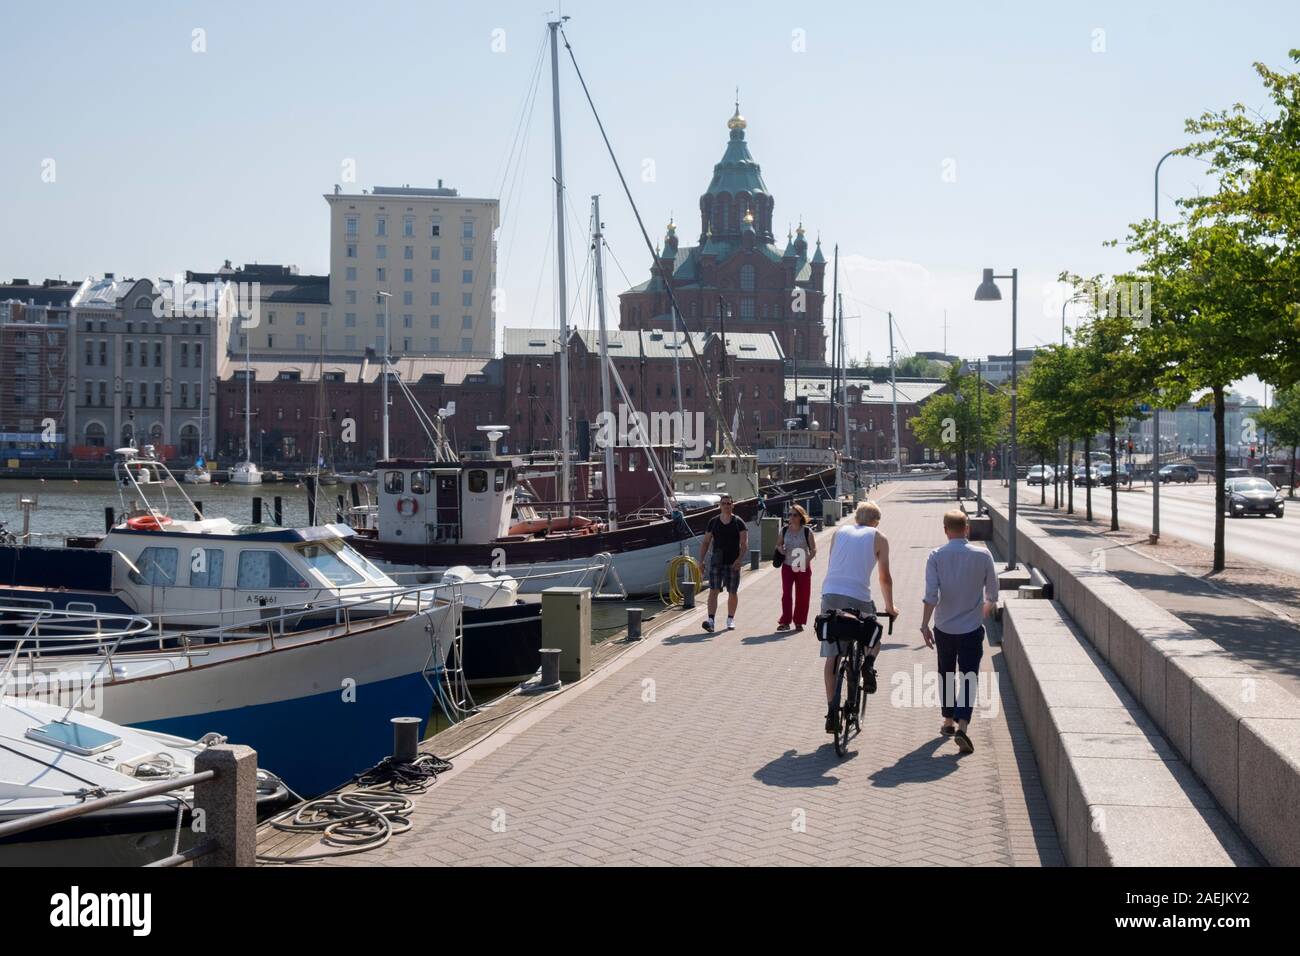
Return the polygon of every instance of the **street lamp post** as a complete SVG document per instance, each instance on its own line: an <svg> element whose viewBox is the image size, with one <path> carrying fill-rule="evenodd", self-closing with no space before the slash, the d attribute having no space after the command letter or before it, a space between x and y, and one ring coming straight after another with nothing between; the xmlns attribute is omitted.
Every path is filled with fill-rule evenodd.
<svg viewBox="0 0 1300 956"><path fill-rule="evenodd" d="M1152 495L1153 505L1150 541L1154 544L1158 541L1160 533L1160 481L1159 477L1160 447L1160 417L1159 396L1153 405L1153 418L1154 456L1151 463L1152 473ZM1166 160L1181 150L1175 149L1167 152L1160 158L1155 167L1153 196L1154 200L1154 221L1158 229L1160 220L1159 211L1159 179L1161 167Z"/></svg>
<svg viewBox="0 0 1300 956"><path fill-rule="evenodd" d="M381 370L382 388L381 392L382 412L382 456L386 461L389 457L389 424L388 379L389 329L389 301L391 293L379 290L378 295L383 299L384 309L384 319L383 350Z"/></svg>
<svg viewBox="0 0 1300 956"><path fill-rule="evenodd" d="M1017 567L1016 552L1017 517L1017 405L1018 366L1017 337L1018 269L1013 269L1009 275L996 275L992 268L984 268L981 282L974 295L975 301L1000 301L1002 297L995 280L1009 278L1012 283L1012 313L1010 439L1006 463L1009 485L1008 503L1009 521L1007 570L1013 570Z"/></svg>

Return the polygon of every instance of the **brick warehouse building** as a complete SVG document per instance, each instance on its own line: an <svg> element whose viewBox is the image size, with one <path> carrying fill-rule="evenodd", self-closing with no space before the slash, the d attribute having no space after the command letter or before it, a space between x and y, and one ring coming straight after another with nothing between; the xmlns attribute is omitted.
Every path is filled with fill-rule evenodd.
<svg viewBox="0 0 1300 956"><path fill-rule="evenodd" d="M252 360L252 432L255 458L269 466L309 466L315 463L318 432L325 429L330 439L326 462L342 467L369 463L379 457L382 446L382 387L379 364L373 357L326 356L325 360L298 361L291 357ZM455 411L446 422L448 437L460 451L486 450L486 441L476 426L501 423L503 390L500 359L393 357L395 375L408 385L415 401L431 415L455 402ZM244 368L234 367L231 377L219 383L217 452L223 460L235 460L243 444L245 395ZM405 394L395 382L390 384L390 452L394 455L424 456L430 453L429 442ZM355 441L345 444L341 439L345 419L355 422Z"/></svg>
<svg viewBox="0 0 1300 956"><path fill-rule="evenodd" d="M773 333L727 331L727 383L722 383L722 337L715 333L698 333L693 337L706 371L721 394L724 416L733 421L739 408L738 440L743 444L756 445L760 431L776 426L783 414L783 353ZM676 365L680 365L683 409L688 413L703 412L706 447L714 449L716 423L709 406L703 380L680 331L675 341L672 332L619 330L608 333L610 351L629 396L639 411L649 414L678 411ZM503 364L504 399L502 423L511 427L510 446L518 450L554 449L558 444L559 330L506 328ZM569 351L570 388L573 422L594 422L602 406L597 332L585 331L572 334ZM615 407L620 403L615 386L611 385Z"/></svg>
<svg viewBox="0 0 1300 956"><path fill-rule="evenodd" d="M823 321L825 261L819 243L810 258L802 222L783 247L776 244L773 228L774 200L745 141L746 121L737 110L728 122L729 142L705 193L699 198L700 232L697 246L679 246L676 224L671 221L649 279L620 295L620 325L623 330L673 329L673 319L667 290L670 286L682 313L678 328L699 331L721 330L723 309L728 332L773 332L784 354L805 363L825 364L827 338Z"/></svg>

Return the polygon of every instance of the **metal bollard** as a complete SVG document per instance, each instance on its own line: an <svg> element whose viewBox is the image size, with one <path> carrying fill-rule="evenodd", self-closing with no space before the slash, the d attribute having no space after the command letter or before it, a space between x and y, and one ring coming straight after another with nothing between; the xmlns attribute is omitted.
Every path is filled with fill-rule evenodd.
<svg viewBox="0 0 1300 956"><path fill-rule="evenodd" d="M106 506L104 509L105 533L111 532L115 523L115 509L111 506Z"/></svg>
<svg viewBox="0 0 1300 956"><path fill-rule="evenodd" d="M758 549L750 549L750 570L754 571L759 570L761 558L761 551Z"/></svg>
<svg viewBox="0 0 1300 956"><path fill-rule="evenodd" d="M691 579L681 581L681 591L683 600L682 607L688 610L695 607L695 582Z"/></svg>
<svg viewBox="0 0 1300 956"><path fill-rule="evenodd" d="M541 664L541 675L539 687L557 687L560 683L559 673L561 649L557 648L540 648Z"/></svg>
<svg viewBox="0 0 1300 956"><path fill-rule="evenodd" d="M256 525L260 525L262 521L262 499L259 495L252 498L252 524Z"/></svg>
<svg viewBox="0 0 1300 956"><path fill-rule="evenodd" d="M395 761L406 763L414 762L418 756L419 732L420 719L415 717L395 717L390 720L393 730L393 745L392 756Z"/></svg>
<svg viewBox="0 0 1300 956"><path fill-rule="evenodd" d="M627 638L630 640L639 640L642 635L642 619L643 609L638 607L629 607L627 610Z"/></svg>
<svg viewBox="0 0 1300 956"><path fill-rule="evenodd" d="M194 500L194 521L203 520L203 505L202 501Z"/></svg>
<svg viewBox="0 0 1300 956"><path fill-rule="evenodd" d="M283 526L283 502L281 496L273 496L273 521L276 526Z"/></svg>

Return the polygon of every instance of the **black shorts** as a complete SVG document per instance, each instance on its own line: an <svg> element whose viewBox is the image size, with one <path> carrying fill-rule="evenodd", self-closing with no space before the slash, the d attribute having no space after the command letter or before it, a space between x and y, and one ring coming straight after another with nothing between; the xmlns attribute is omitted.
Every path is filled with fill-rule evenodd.
<svg viewBox="0 0 1300 956"><path fill-rule="evenodd" d="M726 590L732 593L737 593L739 585L740 571L734 561L728 562L719 555L710 560L708 578L708 583L710 590L717 591Z"/></svg>

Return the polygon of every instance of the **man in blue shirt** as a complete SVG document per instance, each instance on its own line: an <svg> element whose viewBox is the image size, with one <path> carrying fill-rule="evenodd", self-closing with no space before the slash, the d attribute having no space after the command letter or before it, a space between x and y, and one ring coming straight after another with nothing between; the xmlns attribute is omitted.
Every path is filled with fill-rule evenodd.
<svg viewBox="0 0 1300 956"><path fill-rule="evenodd" d="M944 530L949 540L947 544L932 551L928 557L921 631L927 647L937 647L938 665L943 689L941 734L954 738L962 753L971 753L975 749L967 733L977 687L979 667L983 652L983 617L993 614L998 596L999 584L993 558L986 549L973 545L968 540L969 522L965 513L958 509L944 514Z"/></svg>

